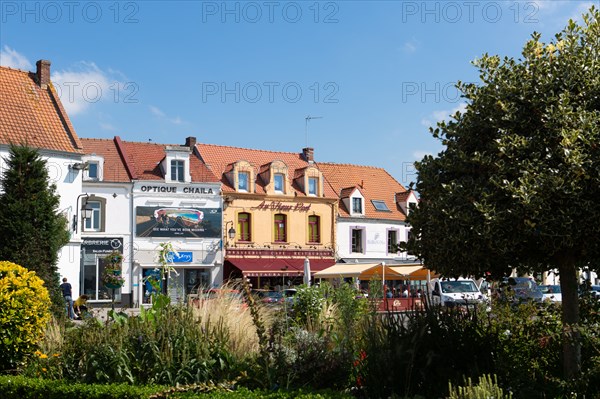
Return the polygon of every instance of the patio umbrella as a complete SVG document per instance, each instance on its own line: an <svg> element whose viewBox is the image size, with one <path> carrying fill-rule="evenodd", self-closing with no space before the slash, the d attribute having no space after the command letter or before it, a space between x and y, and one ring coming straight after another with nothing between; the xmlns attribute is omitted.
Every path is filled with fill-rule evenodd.
<svg viewBox="0 0 600 399"><path fill-rule="evenodd" d="M306 257L304 261L304 284L308 286L310 286L311 274L310 265L310 261L308 257Z"/></svg>

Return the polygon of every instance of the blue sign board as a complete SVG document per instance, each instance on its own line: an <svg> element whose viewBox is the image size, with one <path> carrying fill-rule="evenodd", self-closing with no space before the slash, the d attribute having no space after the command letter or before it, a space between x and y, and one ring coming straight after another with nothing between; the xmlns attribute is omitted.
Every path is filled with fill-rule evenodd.
<svg viewBox="0 0 600 399"><path fill-rule="evenodd" d="M167 257L168 261L172 263L191 263L193 260L193 252L189 251L185 252L169 252L168 256Z"/></svg>

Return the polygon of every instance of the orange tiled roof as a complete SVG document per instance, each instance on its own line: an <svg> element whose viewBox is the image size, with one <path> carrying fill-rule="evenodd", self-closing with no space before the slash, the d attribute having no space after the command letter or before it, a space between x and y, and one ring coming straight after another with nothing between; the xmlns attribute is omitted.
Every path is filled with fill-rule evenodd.
<svg viewBox="0 0 600 399"><path fill-rule="evenodd" d="M396 201L399 202L406 202L409 197L411 193L411 192L409 189L408 191L396 193Z"/></svg>
<svg viewBox="0 0 600 399"><path fill-rule="evenodd" d="M127 182L131 180L164 180L164 176L159 165L166 155L165 150L168 145L150 143L121 141L117 135L113 140L101 139L82 139L86 154L90 155L94 153L104 157L104 181ZM192 182L218 182L219 180L194 154L190 154L190 171Z"/></svg>
<svg viewBox="0 0 600 399"><path fill-rule="evenodd" d="M376 167L345 164L323 163L319 161L318 166L323 173L327 181L335 192L343 199L342 195L347 195L356 188L360 190L365 199L365 216L369 218L374 218L404 221L406 217L402 210L395 201L396 193L406 191L405 187L392 177L386 170ZM377 200L384 201L390 212L376 210L371 200ZM339 214L343 217L351 216L340 199Z"/></svg>
<svg viewBox="0 0 600 399"><path fill-rule="evenodd" d="M104 167L102 173L103 181L116 182L128 182L131 180L126 168L120 155L114 140L110 139L94 139L82 138L81 141L83 145L84 153L87 155L91 155L95 154L104 157Z"/></svg>
<svg viewBox="0 0 600 399"><path fill-rule="evenodd" d="M304 159L302 153L281 152L233 147L199 143L196 146L202 158L213 173L221 178L224 192L235 192L235 188L231 184L225 175L226 172L231 171L233 164L238 161L246 161L253 165L256 177L265 170L265 166L277 160L284 162L288 168L288 176L292 181L302 175L302 170L308 167L309 163ZM324 193L326 198L335 198L338 197L328 184L324 184ZM257 178L256 193L262 194L266 194L264 182L259 178ZM307 196L294 182L292 186L297 196ZM315 162L314 166L318 167Z"/></svg>
<svg viewBox="0 0 600 399"><path fill-rule="evenodd" d="M340 198L347 198L358 188L355 186L350 187L344 188L340 190Z"/></svg>
<svg viewBox="0 0 600 399"><path fill-rule="evenodd" d="M0 67L0 144L24 144L34 148L45 149L75 153L82 153L82 146L52 84L43 89L36 83L36 74L6 67Z"/></svg>
<svg viewBox="0 0 600 399"><path fill-rule="evenodd" d="M127 157L126 163L128 161L134 175L140 180L163 180L164 176L159 165L166 155L165 151L167 146L178 146L176 145L170 145L139 142L132 142L122 141L123 147ZM201 161L196 155L190 152L190 171L192 182L219 182L219 180Z"/></svg>

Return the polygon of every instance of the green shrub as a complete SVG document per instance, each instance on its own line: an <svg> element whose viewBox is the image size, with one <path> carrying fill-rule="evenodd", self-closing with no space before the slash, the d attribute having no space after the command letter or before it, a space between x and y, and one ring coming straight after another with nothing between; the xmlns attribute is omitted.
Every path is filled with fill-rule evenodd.
<svg viewBox="0 0 600 399"><path fill-rule="evenodd" d="M42 375L89 383L99 383L120 382L139 385L144 384L170 385L199 383L211 380L220 381L233 378L239 375L239 362L232 356L227 347L229 335L222 322L217 321L200 322L189 306L170 305L142 312L139 316L131 317L115 314L105 323L93 318L86 320L82 327L67 329L64 333L62 346L59 353L47 353L44 358L34 358L36 365L27 369L30 376Z"/></svg>
<svg viewBox="0 0 600 399"><path fill-rule="evenodd" d="M4 371L17 369L22 366L26 357L34 353L50 318L49 308L50 302L48 291L44 286L44 282L33 272L12 262L2 261L0 267L0 370Z"/></svg>
<svg viewBox="0 0 600 399"><path fill-rule="evenodd" d="M147 386L135 386L124 384L93 384L71 383L63 381L49 380L19 376L0 376L0 390L3 399L57 399L74 398L97 399L191 399L195 398L216 399L284 399L292 398L305 399L349 399L353 397L347 394L329 391L312 392L308 390L288 391L253 391L243 388L232 390L217 384L207 384L203 386L198 386L175 388L169 388L155 385Z"/></svg>
<svg viewBox="0 0 600 399"><path fill-rule="evenodd" d="M420 395L427 397L443 397L447 395L448 381L459 382L463 380L463 376L474 377L494 370L492 354L496 337L486 332L485 319L479 318L477 313L466 313L453 309L431 309L413 314L389 315L373 315L372 319L363 326L364 332L362 347L365 351L356 359L357 371L355 384L361 387L369 398L386 398L393 394L400 394L405 396ZM435 378L431 376L443 376L443 378Z"/></svg>
<svg viewBox="0 0 600 399"><path fill-rule="evenodd" d="M58 380L51 380L35 378L29 378L22 376L0 376L0 391L3 399L37 399L41 398L48 399L82 398L89 399L138 399L147 398L152 394L165 390L165 387L153 386L147 386L141 387L124 384L106 384L108 385L75 383Z"/></svg>
<svg viewBox="0 0 600 399"><path fill-rule="evenodd" d="M321 312L325 300L319 287L315 286L310 287L306 286L301 286L297 291L294 297L293 311L296 322L302 325L313 323L317 321Z"/></svg>
<svg viewBox="0 0 600 399"><path fill-rule="evenodd" d="M473 385L470 377L466 382L466 386L453 387L451 382L449 383L450 399L487 399L491 398L498 399L511 399L513 394L509 393L505 395L502 389L498 385L496 376L494 374L493 381L491 375L484 375L479 378L479 382L477 385Z"/></svg>

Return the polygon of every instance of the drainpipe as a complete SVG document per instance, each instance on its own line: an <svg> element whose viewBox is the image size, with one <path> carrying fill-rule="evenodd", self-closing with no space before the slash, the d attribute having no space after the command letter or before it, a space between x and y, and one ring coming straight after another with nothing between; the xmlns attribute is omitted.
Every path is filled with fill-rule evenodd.
<svg viewBox="0 0 600 399"><path fill-rule="evenodd" d="M134 229L135 227L133 222L135 217L134 212L133 199L134 201L133 191L133 187L134 183L131 183L130 190L129 194L130 194L130 247L130 277L132 292L132 302L133 304L137 303L140 308L142 304L139 297L140 291L141 280L142 279L138 278L137 283L137 287L134 285L136 276L134 271L135 267L134 258L135 251L135 247L134 236L135 238Z"/></svg>

